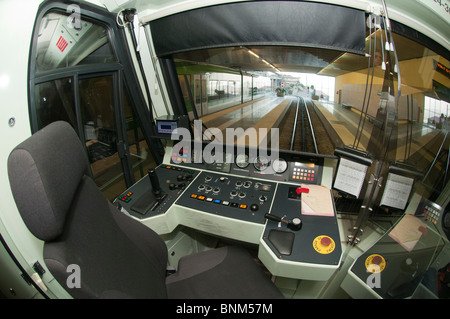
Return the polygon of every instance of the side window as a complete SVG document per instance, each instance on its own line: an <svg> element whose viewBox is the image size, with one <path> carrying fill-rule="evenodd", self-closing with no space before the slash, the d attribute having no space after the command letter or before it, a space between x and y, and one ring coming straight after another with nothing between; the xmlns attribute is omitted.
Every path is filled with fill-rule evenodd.
<svg viewBox="0 0 450 319"><path fill-rule="evenodd" d="M145 175L149 166L156 164L142 130L134 108L135 99L131 99L126 86L126 77L123 72L124 66L109 40L109 33L106 26L83 15L79 24L73 24L66 14L51 11L44 14L37 27L32 53L34 54L30 67L30 90L31 96L30 117L33 131L36 131L57 120L67 121L74 127L86 149L93 178L99 188L108 199L113 200L136 181Z"/></svg>
<svg viewBox="0 0 450 319"><path fill-rule="evenodd" d="M37 74L53 70L76 66L77 65L117 62L117 59L108 40L106 28L100 24L82 19L77 27L69 23L68 16L54 12L50 12L45 15L40 22L35 61Z"/></svg>
<svg viewBox="0 0 450 319"><path fill-rule="evenodd" d="M35 104L38 128L41 128L57 120L63 120L69 122L77 130L77 123L74 98L73 83L73 78L68 77L40 83L35 86Z"/></svg>

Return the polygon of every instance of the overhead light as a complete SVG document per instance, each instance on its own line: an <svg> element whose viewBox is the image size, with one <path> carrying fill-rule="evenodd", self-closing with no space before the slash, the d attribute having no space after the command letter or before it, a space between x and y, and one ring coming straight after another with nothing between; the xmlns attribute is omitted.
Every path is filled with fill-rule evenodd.
<svg viewBox="0 0 450 319"><path fill-rule="evenodd" d="M272 64L263 58L261 57L253 51L251 49L245 48L248 52L250 54L259 59L262 59L260 60L274 69L278 72L279 72L281 71Z"/></svg>
<svg viewBox="0 0 450 319"><path fill-rule="evenodd" d="M251 50L247 48L246 48L249 54L253 55L254 56L259 59L260 57L260 56L256 54L256 53Z"/></svg>

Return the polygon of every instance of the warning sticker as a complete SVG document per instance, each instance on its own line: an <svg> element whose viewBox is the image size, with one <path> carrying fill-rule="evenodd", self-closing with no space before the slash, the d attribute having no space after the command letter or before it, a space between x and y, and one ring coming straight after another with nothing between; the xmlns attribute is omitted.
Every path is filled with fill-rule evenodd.
<svg viewBox="0 0 450 319"><path fill-rule="evenodd" d="M336 246L334 241L331 237L324 235L320 235L313 240L313 246L316 251L321 254L329 254L334 251Z"/></svg>
<svg viewBox="0 0 450 319"><path fill-rule="evenodd" d="M382 272L385 268L386 266L386 262L383 256L377 254L373 254L369 256L368 256L365 262L365 266L368 271L372 273L378 273Z"/></svg>
<svg viewBox="0 0 450 319"><path fill-rule="evenodd" d="M58 40L56 45L61 52L65 52L64 51L68 45L68 43L61 35L59 39L60 40Z"/></svg>

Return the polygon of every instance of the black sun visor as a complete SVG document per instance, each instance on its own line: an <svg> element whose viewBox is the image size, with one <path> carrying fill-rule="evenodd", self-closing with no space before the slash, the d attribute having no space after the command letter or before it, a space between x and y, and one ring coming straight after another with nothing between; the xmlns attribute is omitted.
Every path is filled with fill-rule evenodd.
<svg viewBox="0 0 450 319"><path fill-rule="evenodd" d="M337 50L360 54L365 54L365 12L359 10L330 4L290 1L252 1L205 7L176 14L149 22L156 53L159 57L167 56L177 53L193 50L222 47L246 45L284 45L312 47Z"/></svg>

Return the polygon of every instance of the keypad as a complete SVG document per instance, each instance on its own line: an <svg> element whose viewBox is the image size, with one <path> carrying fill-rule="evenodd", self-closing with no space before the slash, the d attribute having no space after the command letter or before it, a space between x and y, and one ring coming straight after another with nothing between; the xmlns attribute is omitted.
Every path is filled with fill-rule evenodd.
<svg viewBox="0 0 450 319"><path fill-rule="evenodd" d="M430 205L425 204L423 210L423 216L428 220L434 224L436 224L440 217L440 209L437 209L437 208Z"/></svg>

